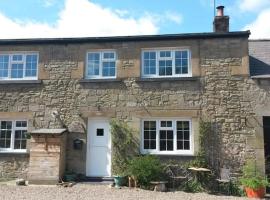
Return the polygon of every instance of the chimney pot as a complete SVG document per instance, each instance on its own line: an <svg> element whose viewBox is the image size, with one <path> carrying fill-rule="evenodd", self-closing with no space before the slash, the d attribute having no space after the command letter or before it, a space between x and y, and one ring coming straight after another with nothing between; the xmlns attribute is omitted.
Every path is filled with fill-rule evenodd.
<svg viewBox="0 0 270 200"><path fill-rule="evenodd" d="M224 16L224 8L226 7L222 6L218 6L217 8L216 6L217 12L217 14L214 19L213 26L214 32L220 33L229 32L229 16Z"/></svg>
<svg viewBox="0 0 270 200"><path fill-rule="evenodd" d="M222 6L218 6L217 8L216 6L217 12L217 16L224 16L224 8L226 7Z"/></svg>

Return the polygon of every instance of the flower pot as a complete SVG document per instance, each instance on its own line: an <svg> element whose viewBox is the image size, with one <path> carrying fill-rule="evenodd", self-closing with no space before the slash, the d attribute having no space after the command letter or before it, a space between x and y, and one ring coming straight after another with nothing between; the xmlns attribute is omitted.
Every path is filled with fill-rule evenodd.
<svg viewBox="0 0 270 200"><path fill-rule="evenodd" d="M252 198L264 198L266 190L265 187L261 187L256 189L248 188L250 187L245 187L245 192L246 190L247 197Z"/></svg>
<svg viewBox="0 0 270 200"><path fill-rule="evenodd" d="M116 176L114 177L115 187L120 188L118 187L122 186L124 178L125 177L120 176Z"/></svg>

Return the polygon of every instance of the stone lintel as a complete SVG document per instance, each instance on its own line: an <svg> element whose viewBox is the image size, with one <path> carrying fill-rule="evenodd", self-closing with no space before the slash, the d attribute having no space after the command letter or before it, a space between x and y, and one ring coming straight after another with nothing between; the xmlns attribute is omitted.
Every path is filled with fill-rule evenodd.
<svg viewBox="0 0 270 200"><path fill-rule="evenodd" d="M147 110L135 111L134 114L137 117L198 117L200 113L200 110L194 109L195 110L190 109L176 110L171 109L161 110L149 110L151 109Z"/></svg>
<svg viewBox="0 0 270 200"><path fill-rule="evenodd" d="M105 117L112 118L116 116L116 114L115 110L100 111L96 110L98 111L82 111L81 113L82 117L86 118L91 117Z"/></svg>
<svg viewBox="0 0 270 200"><path fill-rule="evenodd" d="M29 133L32 135L60 135L67 131L67 129L36 129L38 130L34 130Z"/></svg>
<svg viewBox="0 0 270 200"><path fill-rule="evenodd" d="M33 117L33 113L31 112L0 112L0 117L4 119L17 119L15 120L22 119L31 119Z"/></svg>

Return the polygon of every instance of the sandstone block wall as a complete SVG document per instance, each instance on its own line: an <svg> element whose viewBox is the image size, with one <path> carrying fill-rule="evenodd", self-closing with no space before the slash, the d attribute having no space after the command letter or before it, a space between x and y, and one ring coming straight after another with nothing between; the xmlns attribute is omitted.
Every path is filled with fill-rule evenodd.
<svg viewBox="0 0 270 200"><path fill-rule="evenodd" d="M211 148L209 155L214 166L218 167L225 165L237 170L243 163L246 157L254 155L260 160L260 167L263 167L262 131L259 124L252 119L262 117L262 110L268 110L269 88L269 82L258 83L248 77L248 43L247 38L196 39L163 41L123 42L55 45L22 45L18 46L12 45L0 47L2 51L20 50L39 51L39 78L43 82L39 84L20 84L0 85L0 113L32 113L28 116L30 129L45 128L58 128L64 125L68 127L70 131L67 142L67 169L84 174L86 163L87 121L89 117L116 117L130 122L138 131L138 138L140 130L140 119L154 117L190 117L194 122L194 140L195 152L199 150L198 143L198 123L200 116L209 119L215 126L216 141ZM191 49L192 78L188 80L180 79L142 80L140 77L141 49L153 47L183 47ZM117 77L115 81L105 82L101 81L83 82L86 51L94 49L116 49L118 55L117 66ZM83 140L83 150L73 150L73 140L78 138ZM50 115L55 110L59 110L61 122ZM186 160L185 157L178 156L174 159ZM252 141L257 140L256 144L252 146Z"/></svg>

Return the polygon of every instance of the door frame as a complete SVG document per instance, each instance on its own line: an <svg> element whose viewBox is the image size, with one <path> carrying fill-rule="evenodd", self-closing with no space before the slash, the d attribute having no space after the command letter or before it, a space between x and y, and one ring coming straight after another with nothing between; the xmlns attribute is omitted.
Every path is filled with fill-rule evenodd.
<svg viewBox="0 0 270 200"><path fill-rule="evenodd" d="M89 159L90 153L90 146L91 148L90 140L89 123L91 121L101 121L105 122L106 121L109 125L110 119L111 118L101 117L89 117L87 120L87 135L86 158L86 176L91 177L88 172L89 172L90 166L90 157ZM109 139L108 149L110 153L109 158L109 162L110 172L108 177L111 177L112 175L112 148L111 133L110 124L109 126L108 141ZM107 177L106 175L105 177Z"/></svg>

